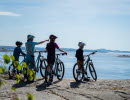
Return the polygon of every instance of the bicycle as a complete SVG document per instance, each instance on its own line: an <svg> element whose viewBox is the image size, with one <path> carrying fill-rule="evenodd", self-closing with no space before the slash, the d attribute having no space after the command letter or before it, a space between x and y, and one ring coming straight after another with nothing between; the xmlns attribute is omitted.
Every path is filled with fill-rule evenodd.
<svg viewBox="0 0 130 100"><path fill-rule="evenodd" d="M56 58L54 64L55 65L48 65L45 70L45 81L49 86L51 84L53 80L53 76L56 76L58 80L62 81L61 80L63 79L65 70L64 65L64 64L59 58L60 55L64 56L62 55L68 55L65 53L59 53L61 54L56 54ZM54 67L53 68L53 66L54 66Z"/></svg>
<svg viewBox="0 0 130 100"><path fill-rule="evenodd" d="M15 79L15 75L21 73L21 71L19 71L15 68L14 63L13 61L12 64L9 66L8 71L9 79ZM23 56L24 58L20 63L21 65L24 61L25 63L25 56ZM22 56L21 54L20 56Z"/></svg>
<svg viewBox="0 0 130 100"><path fill-rule="evenodd" d="M35 51L35 53L38 52L38 56L36 60L36 62L29 62L31 61L27 62L27 64L28 68L26 68L26 72L28 72L23 76L28 79L26 80L29 81L28 77L29 77L28 69L30 66L34 66L33 70L32 68L31 71L32 69L34 73L33 78L32 81L34 81L35 77L34 76L37 75L35 74L39 72L39 68L40 69L40 73L43 78L45 77L45 69L47 65L47 60L48 59L44 58L45 57L41 55L42 52L46 52L44 51Z"/></svg>
<svg viewBox="0 0 130 100"><path fill-rule="evenodd" d="M96 71L94 67L94 65L90 57L90 56L95 54L97 51L96 51L94 52L93 52L88 55L87 55L83 57L88 57L88 58L83 65L82 69L80 70L78 70L78 63L75 64L73 68L73 75L74 79L78 82L80 82L85 78L85 74L88 78L87 69L89 68L90 73L92 77L95 81L97 80L97 76Z"/></svg>

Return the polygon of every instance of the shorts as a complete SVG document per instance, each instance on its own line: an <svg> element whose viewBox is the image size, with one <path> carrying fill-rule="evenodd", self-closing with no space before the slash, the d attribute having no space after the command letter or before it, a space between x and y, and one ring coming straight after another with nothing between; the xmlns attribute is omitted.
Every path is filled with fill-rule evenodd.
<svg viewBox="0 0 130 100"><path fill-rule="evenodd" d="M78 68L78 70L81 70L83 67L84 61L77 60Z"/></svg>
<svg viewBox="0 0 130 100"><path fill-rule="evenodd" d="M52 65L53 66L55 62L55 56L48 56L47 59L48 65Z"/></svg>
<svg viewBox="0 0 130 100"><path fill-rule="evenodd" d="M36 57L28 55L27 54L25 61L27 65L30 63L31 63L28 67L32 69L34 69L35 65L35 59L34 58Z"/></svg>

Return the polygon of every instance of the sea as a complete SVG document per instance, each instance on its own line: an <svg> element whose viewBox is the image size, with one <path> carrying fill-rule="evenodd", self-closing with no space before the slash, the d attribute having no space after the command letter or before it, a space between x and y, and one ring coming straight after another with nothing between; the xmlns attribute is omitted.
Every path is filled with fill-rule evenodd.
<svg viewBox="0 0 130 100"><path fill-rule="evenodd" d="M98 52L95 54L90 56L93 62L95 70L96 70L97 74L97 78L100 79L130 79L130 57L117 57L120 55L130 55L130 53L120 53L110 52L104 53ZM72 72L74 64L76 63L75 52L76 51L68 51L68 55L60 56L59 59L64 62L65 67L65 71L64 78L73 78L73 72ZM2 66L3 64L2 55L6 54L11 56L12 52L0 52L0 62L1 60L0 65ZM92 52L84 52L84 55L87 55ZM44 53L41 54L43 55L45 59L47 55ZM35 53L35 58L37 58L38 54L39 53ZM23 57L20 57L20 61L24 60L23 59ZM41 76L39 71L39 73L37 73L37 76ZM90 76L91 78L91 76L88 70L89 77ZM9 65L7 65L6 64L7 70Z"/></svg>

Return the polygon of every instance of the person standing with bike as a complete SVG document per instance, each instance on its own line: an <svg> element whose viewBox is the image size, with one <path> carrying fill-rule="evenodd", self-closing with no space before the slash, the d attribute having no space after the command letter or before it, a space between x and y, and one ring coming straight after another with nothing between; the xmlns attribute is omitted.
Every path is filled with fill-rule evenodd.
<svg viewBox="0 0 130 100"><path fill-rule="evenodd" d="M14 60L11 65L10 65L8 69L9 79L11 79L15 78L15 75L20 73L22 71L17 70L17 67L16 69L17 66L16 67L14 63L16 62L19 63L19 58L21 53L23 57L24 56L25 58L26 54L22 51L21 47L23 43L19 41L16 41L15 45L16 43L16 46L13 52Z"/></svg>
<svg viewBox="0 0 130 100"><path fill-rule="evenodd" d="M78 43L79 49L76 50L76 53L75 57L77 58L78 70L78 71L82 72L84 69L83 70L84 61L83 48L84 50L85 43L81 42ZM89 81L89 77L85 77L84 80Z"/></svg>
<svg viewBox="0 0 130 100"><path fill-rule="evenodd" d="M47 40L39 42L33 42L33 41L35 37L32 35L28 35L27 38L27 42L25 43L27 55L26 57L26 61L27 65L29 61L30 62L35 63L35 59L33 58L35 58L34 53L35 46L43 43L47 41L50 41L48 40ZM32 70L34 67L33 64L29 66Z"/></svg>
<svg viewBox="0 0 130 100"><path fill-rule="evenodd" d="M17 47L15 48L13 52L13 56L15 57L15 61L18 61L19 63L19 57L21 53L23 55L21 56L26 56L26 54L22 51L21 47L23 43L19 41L17 41L16 44Z"/></svg>
<svg viewBox="0 0 130 100"><path fill-rule="evenodd" d="M50 38L50 42L46 45L47 57L48 66L51 66L47 68L49 68L53 69L52 67L53 67L55 60L55 54L57 48L60 52L64 52L66 54L68 53L59 48L60 47L56 44L58 43L55 43L55 41L57 38L58 37L54 35L50 35L49 40ZM54 80L50 78L50 82L52 80ZM47 69L49 70L51 69Z"/></svg>

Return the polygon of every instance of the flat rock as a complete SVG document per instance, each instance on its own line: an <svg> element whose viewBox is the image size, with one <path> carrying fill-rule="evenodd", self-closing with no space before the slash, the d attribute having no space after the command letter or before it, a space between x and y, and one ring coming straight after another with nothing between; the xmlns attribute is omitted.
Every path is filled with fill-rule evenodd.
<svg viewBox="0 0 130 100"><path fill-rule="evenodd" d="M12 100L16 98L18 96L19 99L22 100L27 100L27 93L30 93L34 95L34 100L126 100L130 99L130 79L99 79L95 82L96 81L91 80L88 82L84 82L78 83L73 79L64 79L61 81L56 80L58 79L54 79L54 81L52 85L48 87L42 78L37 78L34 83L30 84L28 84L25 82L21 82L20 84L16 84L15 81L16 80L11 80L5 79L4 81L8 82L0 87L0 100ZM16 88L16 91L11 91L11 88L12 86Z"/></svg>

